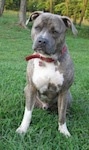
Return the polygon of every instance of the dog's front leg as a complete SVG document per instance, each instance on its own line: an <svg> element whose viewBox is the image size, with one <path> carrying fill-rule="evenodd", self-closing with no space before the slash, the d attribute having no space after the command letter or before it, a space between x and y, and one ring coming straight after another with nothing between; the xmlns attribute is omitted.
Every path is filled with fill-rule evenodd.
<svg viewBox="0 0 89 150"><path fill-rule="evenodd" d="M68 98L67 94L68 96L68 91L64 91L66 92L61 93L58 99L58 107L59 121L59 126L58 131L59 129L60 133L64 134L66 137L70 136L70 134L67 128L66 123L66 114L68 102Z"/></svg>
<svg viewBox="0 0 89 150"><path fill-rule="evenodd" d="M36 90L34 86L32 84L31 86L27 85L24 90L25 92L26 100L26 104L24 114L23 119L20 126L17 128L16 132L22 134L22 133L26 133L27 130L31 121L32 114L32 110L33 110L36 98Z"/></svg>

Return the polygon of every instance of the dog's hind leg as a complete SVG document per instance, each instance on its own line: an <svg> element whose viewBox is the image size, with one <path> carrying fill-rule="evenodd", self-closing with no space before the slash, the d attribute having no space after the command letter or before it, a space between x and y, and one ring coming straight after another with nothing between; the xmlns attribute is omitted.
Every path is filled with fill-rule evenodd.
<svg viewBox="0 0 89 150"><path fill-rule="evenodd" d="M36 96L36 100L35 105L36 108L42 108L43 110L47 110L49 106L48 103L44 102L40 100L39 96Z"/></svg>
<svg viewBox="0 0 89 150"><path fill-rule="evenodd" d="M25 91L26 101L25 111L24 114L23 119L20 126L18 127L20 128L17 128L16 132L21 133L19 134L26 133L27 130L31 121L32 115L32 110L33 110L36 98L36 91L35 87L31 85L27 85L24 90Z"/></svg>
<svg viewBox="0 0 89 150"><path fill-rule="evenodd" d="M72 101L73 100L72 97L70 90L68 90L67 97L68 101L67 108L70 108Z"/></svg>

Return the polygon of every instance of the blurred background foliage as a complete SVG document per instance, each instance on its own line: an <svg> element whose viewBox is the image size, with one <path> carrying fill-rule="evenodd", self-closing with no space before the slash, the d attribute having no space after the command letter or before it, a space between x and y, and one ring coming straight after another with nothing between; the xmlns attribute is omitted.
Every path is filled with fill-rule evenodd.
<svg viewBox="0 0 89 150"><path fill-rule="evenodd" d="M76 24L76 20L79 19L80 19L82 11L83 11L84 7L86 7L85 10L84 14L84 18L88 21L89 21L89 1L87 0L44 0L46 1L42 0L26 0L26 10L30 12L32 12L36 10L50 11L50 3L52 3L51 9L53 13L56 13L61 15L65 15L70 17L73 18L73 19ZM5 9L13 10L17 10L15 11L19 10L20 4L21 1L19 0L6 0L5 3Z"/></svg>
<svg viewBox="0 0 89 150"><path fill-rule="evenodd" d="M60 15L64 15L70 17L73 21L73 23L81 25L82 21L83 22L87 25L89 25L89 0L0 0L0 16L2 16L4 10L11 10L18 11L20 12L20 16L21 14L23 15L18 18L20 18L20 25L21 23L26 21L26 12L31 12L39 10L47 12L50 12L55 13ZM21 20L21 18L22 18L24 19ZM21 25L24 26L26 25Z"/></svg>

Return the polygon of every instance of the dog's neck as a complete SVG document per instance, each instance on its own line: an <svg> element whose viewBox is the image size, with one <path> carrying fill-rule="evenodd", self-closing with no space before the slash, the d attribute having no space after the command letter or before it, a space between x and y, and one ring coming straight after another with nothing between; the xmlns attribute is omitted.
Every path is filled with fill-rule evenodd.
<svg viewBox="0 0 89 150"><path fill-rule="evenodd" d="M61 51L61 55L65 55L63 54L67 51L67 47L68 46L64 45Z"/></svg>
<svg viewBox="0 0 89 150"><path fill-rule="evenodd" d="M37 53L33 54L29 56L26 57L26 61L28 61L32 59L38 58L42 60L43 61L50 63L56 61L58 59L54 56L53 58L53 56L51 57L45 56L41 54ZM67 50L67 49L66 45L64 45L61 51L61 54L59 55L63 56ZM58 56L58 58L59 58L59 57Z"/></svg>

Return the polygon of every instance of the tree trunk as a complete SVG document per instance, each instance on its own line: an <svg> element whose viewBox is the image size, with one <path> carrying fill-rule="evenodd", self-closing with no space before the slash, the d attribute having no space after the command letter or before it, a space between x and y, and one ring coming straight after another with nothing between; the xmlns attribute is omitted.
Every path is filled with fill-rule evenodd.
<svg viewBox="0 0 89 150"><path fill-rule="evenodd" d="M89 0L84 0L83 2L83 6L81 14L81 18L80 19L79 24L81 27L81 24L83 20L85 13L88 1Z"/></svg>
<svg viewBox="0 0 89 150"><path fill-rule="evenodd" d="M0 0L0 16L2 16L4 10L5 0Z"/></svg>
<svg viewBox="0 0 89 150"><path fill-rule="evenodd" d="M74 14L73 23L76 24L77 17L76 13L76 9L74 12Z"/></svg>
<svg viewBox="0 0 89 150"><path fill-rule="evenodd" d="M76 15L74 15L73 23L76 25Z"/></svg>
<svg viewBox="0 0 89 150"><path fill-rule="evenodd" d="M50 0L50 13L52 13L52 7L53 5L52 2L53 4L52 0Z"/></svg>
<svg viewBox="0 0 89 150"><path fill-rule="evenodd" d="M69 0L65 0L66 8L66 15L69 16Z"/></svg>
<svg viewBox="0 0 89 150"><path fill-rule="evenodd" d="M25 26L26 20L26 0L21 0L20 4L19 17L19 25L20 25L25 28L26 28L26 24Z"/></svg>

